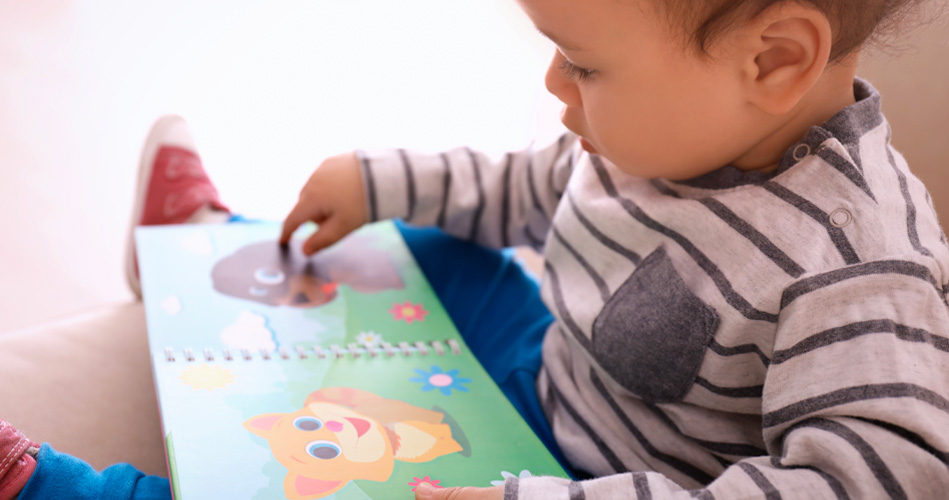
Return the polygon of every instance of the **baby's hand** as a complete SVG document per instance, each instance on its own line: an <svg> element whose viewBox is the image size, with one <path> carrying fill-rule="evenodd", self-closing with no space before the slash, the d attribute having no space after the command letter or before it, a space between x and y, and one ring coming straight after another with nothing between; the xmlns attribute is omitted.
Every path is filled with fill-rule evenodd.
<svg viewBox="0 0 949 500"><path fill-rule="evenodd" d="M416 500L502 500L504 496L504 485L484 488L470 487L436 488L431 486L427 483L422 483L416 489Z"/></svg>
<svg viewBox="0 0 949 500"><path fill-rule="evenodd" d="M367 214L365 197L359 161L355 153L347 153L328 158L315 170L301 191L299 200L284 222L280 241L281 245L288 243L294 231L305 222L312 221L319 225L318 229L303 245L304 254L310 255L334 243L367 222Z"/></svg>

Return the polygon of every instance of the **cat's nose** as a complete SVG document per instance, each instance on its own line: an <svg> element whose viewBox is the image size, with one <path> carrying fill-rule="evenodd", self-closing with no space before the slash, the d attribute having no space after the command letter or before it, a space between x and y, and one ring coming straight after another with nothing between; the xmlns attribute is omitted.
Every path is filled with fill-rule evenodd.
<svg viewBox="0 0 949 500"><path fill-rule="evenodd" d="M341 422L332 420L325 423L325 427L329 430L333 432L338 432L342 430L343 429L343 425Z"/></svg>

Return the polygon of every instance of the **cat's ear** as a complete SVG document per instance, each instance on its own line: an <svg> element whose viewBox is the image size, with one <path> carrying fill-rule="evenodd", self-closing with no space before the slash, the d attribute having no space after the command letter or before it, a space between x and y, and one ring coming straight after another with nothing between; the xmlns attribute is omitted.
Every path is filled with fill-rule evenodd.
<svg viewBox="0 0 949 500"><path fill-rule="evenodd" d="M287 415L283 413L271 413L269 414L262 414L249 419L243 423L245 428L259 436L266 438L272 429L280 419Z"/></svg>
<svg viewBox="0 0 949 500"><path fill-rule="evenodd" d="M288 473L285 479L284 489L288 499L295 500L311 500L325 497L337 491L347 484L349 481L329 481L310 478L305 476Z"/></svg>

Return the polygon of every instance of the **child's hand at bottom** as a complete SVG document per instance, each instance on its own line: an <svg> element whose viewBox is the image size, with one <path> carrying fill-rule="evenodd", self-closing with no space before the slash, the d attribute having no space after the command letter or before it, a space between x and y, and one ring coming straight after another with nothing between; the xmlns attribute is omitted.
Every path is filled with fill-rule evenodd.
<svg viewBox="0 0 949 500"><path fill-rule="evenodd" d="M416 496L416 500L502 500L504 495L504 486L498 486L482 488L474 487L464 487L436 488L426 483L422 483L415 490Z"/></svg>
<svg viewBox="0 0 949 500"><path fill-rule="evenodd" d="M355 153L346 153L327 158L313 173L301 191L299 199L284 222L280 241L281 245L288 243L293 233L299 226L308 221L316 222L319 226L318 230L304 243L303 252L309 255L331 245L367 222L368 215L359 159Z"/></svg>

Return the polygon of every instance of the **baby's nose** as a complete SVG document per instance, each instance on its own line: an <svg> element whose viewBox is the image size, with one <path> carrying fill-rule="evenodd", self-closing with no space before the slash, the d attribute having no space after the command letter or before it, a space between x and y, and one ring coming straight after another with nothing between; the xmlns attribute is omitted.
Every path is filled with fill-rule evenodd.
<svg viewBox="0 0 949 500"><path fill-rule="evenodd" d="M329 430L333 432L338 432L342 430L344 425L340 422L331 420L326 422L325 427Z"/></svg>

